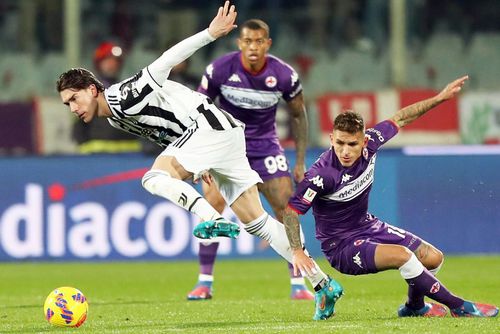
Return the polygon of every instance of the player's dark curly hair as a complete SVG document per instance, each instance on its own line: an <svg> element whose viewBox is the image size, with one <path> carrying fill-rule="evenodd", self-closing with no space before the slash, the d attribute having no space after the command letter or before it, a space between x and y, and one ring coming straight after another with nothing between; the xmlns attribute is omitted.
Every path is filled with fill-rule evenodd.
<svg viewBox="0 0 500 334"><path fill-rule="evenodd" d="M86 69L82 68L73 68L61 74L58 79L56 85L57 91L60 92L66 89L74 89L79 90L88 88L92 84L94 84L99 92L104 92L104 86L96 77L92 72Z"/></svg>
<svg viewBox="0 0 500 334"><path fill-rule="evenodd" d="M240 32L244 29L242 28L247 28L251 30L258 30L262 29L262 30L266 31L266 37L269 37L270 31L268 24L267 24L263 21L259 19L252 19L245 21L240 27Z"/></svg>
<svg viewBox="0 0 500 334"><path fill-rule="evenodd" d="M364 121L361 115L351 110L346 110L348 111L343 112L336 117L334 121L334 130L338 130L352 134L355 134L359 132L364 132L365 127L364 126Z"/></svg>

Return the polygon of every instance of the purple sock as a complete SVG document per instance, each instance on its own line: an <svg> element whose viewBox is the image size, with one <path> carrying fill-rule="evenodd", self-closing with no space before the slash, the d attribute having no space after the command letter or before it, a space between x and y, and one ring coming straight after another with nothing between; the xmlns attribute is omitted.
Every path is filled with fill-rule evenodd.
<svg viewBox="0 0 500 334"><path fill-rule="evenodd" d="M419 309L423 307L423 298L426 296L453 309L459 307L463 304L464 300L454 295L431 273L425 268L424 271L418 276L414 278L406 280L409 285L407 305L414 309Z"/></svg>
<svg viewBox="0 0 500 334"><path fill-rule="evenodd" d="M216 242L208 245L205 245L201 243L199 245L199 256L200 270L200 274L213 275L213 269L216 257L219 244L220 243Z"/></svg>

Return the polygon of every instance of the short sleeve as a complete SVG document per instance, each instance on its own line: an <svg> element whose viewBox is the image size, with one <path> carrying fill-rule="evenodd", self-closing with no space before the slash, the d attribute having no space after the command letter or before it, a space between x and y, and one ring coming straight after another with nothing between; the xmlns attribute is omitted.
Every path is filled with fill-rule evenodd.
<svg viewBox="0 0 500 334"><path fill-rule="evenodd" d="M326 173L326 169L322 168L318 169L311 169L307 171L303 180L298 184L295 192L289 200L288 205L298 213L301 214L305 214L311 207L316 200L328 192L330 192L333 187L334 182L332 177Z"/></svg>
<svg viewBox="0 0 500 334"><path fill-rule="evenodd" d="M370 128L365 131L365 135L368 139L368 143L367 147L370 152L375 152L383 145L396 135L399 131L399 127L395 123L390 120L386 120L377 124L372 128Z"/></svg>

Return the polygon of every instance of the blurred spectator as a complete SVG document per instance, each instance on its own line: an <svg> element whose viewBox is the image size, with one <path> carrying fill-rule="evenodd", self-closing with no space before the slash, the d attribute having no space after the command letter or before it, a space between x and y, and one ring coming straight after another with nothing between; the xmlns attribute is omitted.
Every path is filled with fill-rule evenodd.
<svg viewBox="0 0 500 334"><path fill-rule="evenodd" d="M123 131L120 131L110 127L107 120L103 118L99 118L90 123L75 122L73 129L73 136L79 146L80 153L88 154L91 153L110 153L139 152L141 147L139 139L136 137ZM94 64L96 75L106 88L111 85L120 81L120 74L123 63L123 51L121 47L111 42L102 42L94 52Z"/></svg>

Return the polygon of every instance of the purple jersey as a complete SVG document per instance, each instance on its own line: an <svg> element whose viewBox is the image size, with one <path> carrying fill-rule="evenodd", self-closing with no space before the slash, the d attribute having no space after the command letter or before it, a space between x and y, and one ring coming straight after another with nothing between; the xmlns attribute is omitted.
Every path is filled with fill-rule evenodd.
<svg viewBox="0 0 500 334"><path fill-rule="evenodd" d="M312 207L316 225L316 238L321 241L323 251L329 249L340 242L366 230L373 222L367 211L369 195L374 178L374 172L377 150L398 132L398 127L391 121L386 120L365 131L368 143L360 158L350 167L343 167L332 149L324 152L306 173L304 179L297 187L296 191L289 201L289 206L299 213L304 214Z"/></svg>
<svg viewBox="0 0 500 334"><path fill-rule="evenodd" d="M217 59L207 67L198 91L205 94L214 100L218 96L221 107L246 125L245 136L247 141L262 139L270 140L279 145L275 121L277 108L281 97L286 101L291 100L301 92L302 88L298 75L291 66L274 56L268 55L263 69L258 74L251 74L244 68L241 62L241 52L232 52Z"/></svg>

